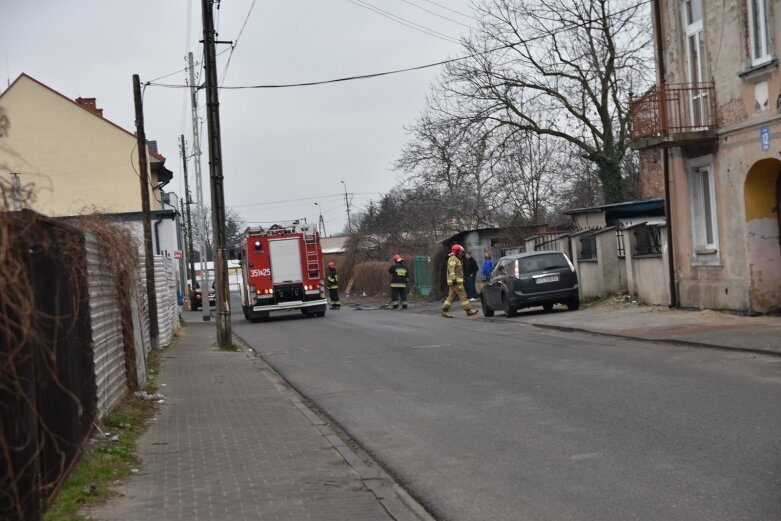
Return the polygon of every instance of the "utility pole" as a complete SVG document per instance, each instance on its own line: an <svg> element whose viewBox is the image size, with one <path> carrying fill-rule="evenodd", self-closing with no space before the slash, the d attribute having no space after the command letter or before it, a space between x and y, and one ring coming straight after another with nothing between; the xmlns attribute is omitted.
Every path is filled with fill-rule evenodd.
<svg viewBox="0 0 781 521"><path fill-rule="evenodd" d="M218 87L215 45L215 36L212 4L212 0L202 0L204 58L209 150L210 181L212 204L212 218L215 259L215 296L217 312L217 338L219 347L224 348L232 344L232 337L230 319L230 303L228 282L226 236L225 229L225 205L224 201Z"/></svg>
<svg viewBox="0 0 781 521"><path fill-rule="evenodd" d="M345 198L347 218L347 223L348 233L351 234L352 232L351 220L350 215L350 206L346 184L343 180L339 181L344 185L345 194Z"/></svg>
<svg viewBox="0 0 781 521"><path fill-rule="evenodd" d="M319 217L318 228L320 231L322 237L325 237L326 234L325 229L324 218L323 218L321 206L320 207L319 203L315 202L314 204L318 206L319 213Z"/></svg>
<svg viewBox="0 0 781 521"><path fill-rule="evenodd" d="M151 229L149 197L149 185L148 166L142 102L139 74L134 74L133 78L136 124L136 131L141 190L144 243L145 267L149 317L150 339L152 349L159 349L158 311L157 307Z"/></svg>
<svg viewBox="0 0 781 521"><path fill-rule="evenodd" d="M202 305L203 321L210 321L211 317L208 302L206 306L203 305L203 296L205 291L208 298L208 289L210 280L207 268L206 241L207 217L205 209L202 183L201 168L200 132L197 107L198 87L195 83L193 55L191 51L188 55L189 72L191 91L191 108L193 132L193 149L196 185L197 217L199 232L199 255L201 268L200 285L202 289Z"/></svg>
<svg viewBox="0 0 781 521"><path fill-rule="evenodd" d="M21 188L21 181L18 173L11 173L12 179L11 178L12 186L12 193L13 205L14 211L21 211L23 208Z"/></svg>
<svg viewBox="0 0 781 521"><path fill-rule="evenodd" d="M185 201L186 209L187 231L187 256L190 267L191 288L194 289L196 284L196 279L194 261L194 256L192 232L192 227L190 207L192 203L189 188L187 164L187 157L184 139L184 135L181 135L181 150L183 162L183 172L185 184Z"/></svg>

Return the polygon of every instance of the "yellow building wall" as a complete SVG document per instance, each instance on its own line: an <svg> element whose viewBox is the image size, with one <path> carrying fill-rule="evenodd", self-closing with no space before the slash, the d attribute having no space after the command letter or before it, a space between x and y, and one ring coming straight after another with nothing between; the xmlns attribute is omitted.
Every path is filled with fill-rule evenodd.
<svg viewBox="0 0 781 521"><path fill-rule="evenodd" d="M34 184L34 199L27 207L49 216L62 216L90 213L95 210L108 213L141 212L141 200L136 137L88 111L33 80L23 75L0 98L0 102L10 122L7 136L0 140L0 177L7 181L12 173L18 173L23 186ZM154 210L161 207L156 198L150 195L150 208Z"/></svg>

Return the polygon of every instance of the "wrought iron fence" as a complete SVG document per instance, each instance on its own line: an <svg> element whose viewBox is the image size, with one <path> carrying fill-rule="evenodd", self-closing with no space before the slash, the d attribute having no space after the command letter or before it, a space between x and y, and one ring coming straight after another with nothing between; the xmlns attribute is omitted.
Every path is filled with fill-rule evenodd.
<svg viewBox="0 0 781 521"><path fill-rule="evenodd" d="M555 251L558 249L556 244L560 237L560 234L545 234L534 237L534 251Z"/></svg>
<svg viewBox="0 0 781 521"><path fill-rule="evenodd" d="M661 255L661 229L659 226L649 225L642 225L635 228L634 233L636 241L634 255Z"/></svg>
<svg viewBox="0 0 781 521"><path fill-rule="evenodd" d="M674 133L712 129L717 127L715 86L711 81L706 83L685 83L657 85L641 96L631 100L630 105L632 124L632 139L636 140L644 138L665 136Z"/></svg>
<svg viewBox="0 0 781 521"><path fill-rule="evenodd" d="M625 249L624 234L622 229L618 228L617 227L616 232L617 254L619 258L625 258Z"/></svg>

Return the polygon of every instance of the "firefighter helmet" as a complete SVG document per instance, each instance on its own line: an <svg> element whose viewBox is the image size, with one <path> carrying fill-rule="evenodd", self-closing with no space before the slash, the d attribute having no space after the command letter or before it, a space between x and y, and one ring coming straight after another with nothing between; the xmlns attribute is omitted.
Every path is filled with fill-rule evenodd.
<svg viewBox="0 0 781 521"><path fill-rule="evenodd" d="M464 250L463 246L459 244L453 244L451 247L451 252L453 255L457 255L461 254Z"/></svg>
<svg viewBox="0 0 781 521"><path fill-rule="evenodd" d="M398 254L397 254L393 256L393 262L396 263L402 260L402 257Z"/></svg>
<svg viewBox="0 0 781 521"><path fill-rule="evenodd" d="M335 269L336 265L334 261L330 261L329 263L328 261L327 267L331 269Z"/></svg>

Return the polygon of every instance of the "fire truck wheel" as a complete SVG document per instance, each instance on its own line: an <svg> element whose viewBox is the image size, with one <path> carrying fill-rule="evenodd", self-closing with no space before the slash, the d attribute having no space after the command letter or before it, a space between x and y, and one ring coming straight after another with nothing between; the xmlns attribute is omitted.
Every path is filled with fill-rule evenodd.
<svg viewBox="0 0 781 521"><path fill-rule="evenodd" d="M249 314L248 307L246 306L242 306L242 308L245 319L249 320Z"/></svg>

